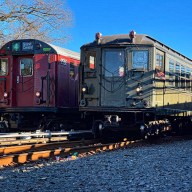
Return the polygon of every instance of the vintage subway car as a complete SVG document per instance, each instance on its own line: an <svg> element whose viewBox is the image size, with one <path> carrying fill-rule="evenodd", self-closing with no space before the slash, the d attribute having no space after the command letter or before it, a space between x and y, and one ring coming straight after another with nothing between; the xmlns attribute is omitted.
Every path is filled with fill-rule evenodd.
<svg viewBox="0 0 192 192"><path fill-rule="evenodd" d="M142 133L146 136L151 135L158 135L174 127L176 129L187 127L187 123L191 123L190 119L192 108L192 89L191 82L192 60L157 40L147 35L137 35L133 30L129 34L121 35L102 36L100 33L96 33L95 39L93 42L86 44L81 47L80 81L80 111L84 112L85 119L92 127L95 137L99 136L107 130L118 131L126 131Z"/></svg>
<svg viewBox="0 0 192 192"><path fill-rule="evenodd" d="M78 67L80 58L80 54L67 49L52 45L42 41L34 39L23 39L19 40L14 40L7 43L0 49L0 110L1 122L0 120L1 129L6 128L11 129L15 128L21 130L38 128L47 129L52 129L56 130L61 128L65 129L65 125L78 111L78 72Z"/></svg>

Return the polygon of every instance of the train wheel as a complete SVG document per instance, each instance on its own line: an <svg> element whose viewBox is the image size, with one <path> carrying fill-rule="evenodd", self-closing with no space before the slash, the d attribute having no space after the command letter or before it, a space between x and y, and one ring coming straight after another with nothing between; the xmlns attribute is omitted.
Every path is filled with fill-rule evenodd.
<svg viewBox="0 0 192 192"><path fill-rule="evenodd" d="M92 132L95 139L97 138L101 138L103 134L103 130L102 132L103 128L103 124L102 121L98 120L100 121L94 121L92 128Z"/></svg>
<svg viewBox="0 0 192 192"><path fill-rule="evenodd" d="M9 129L6 123L3 121L4 122L0 122L0 132L3 133L9 132Z"/></svg>

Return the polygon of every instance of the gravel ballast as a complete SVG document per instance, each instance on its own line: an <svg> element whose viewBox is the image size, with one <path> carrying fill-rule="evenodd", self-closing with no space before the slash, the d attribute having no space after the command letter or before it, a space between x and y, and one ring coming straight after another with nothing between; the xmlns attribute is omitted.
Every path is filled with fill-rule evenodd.
<svg viewBox="0 0 192 192"><path fill-rule="evenodd" d="M66 159L59 161L54 160L31 163L16 167L8 167L0 169L0 181L1 191L6 192L18 191L23 192L31 191L38 192L54 191L65 192L76 192L80 191L85 192L94 192L101 191L106 192L110 191L115 192L192 192L192 140L187 141L177 141L172 143L156 144L131 148L122 149L110 152L105 152L94 155L81 158L74 160Z"/></svg>

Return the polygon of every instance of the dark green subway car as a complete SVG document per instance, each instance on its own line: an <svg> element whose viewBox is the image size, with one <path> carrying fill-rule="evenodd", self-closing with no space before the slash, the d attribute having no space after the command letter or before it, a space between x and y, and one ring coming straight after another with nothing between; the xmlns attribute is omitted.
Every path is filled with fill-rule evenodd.
<svg viewBox="0 0 192 192"><path fill-rule="evenodd" d="M121 35L102 36L101 33L96 33L94 42L86 44L81 47L80 82L80 111L84 112L84 117L92 128L95 138L109 131L125 133L142 133L145 137L164 134L167 131L185 129L191 123L192 99L191 73L192 71L192 60L148 35L137 35L133 30L129 34Z"/></svg>

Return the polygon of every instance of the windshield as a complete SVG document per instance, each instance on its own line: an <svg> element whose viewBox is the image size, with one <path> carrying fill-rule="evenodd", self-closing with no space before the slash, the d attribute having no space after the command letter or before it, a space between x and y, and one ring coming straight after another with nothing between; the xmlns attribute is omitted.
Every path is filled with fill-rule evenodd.
<svg viewBox="0 0 192 192"><path fill-rule="evenodd" d="M104 73L105 77L120 76L124 76L125 59L125 55L124 50L120 49L108 49L104 51L104 66L103 64L104 69Z"/></svg>

